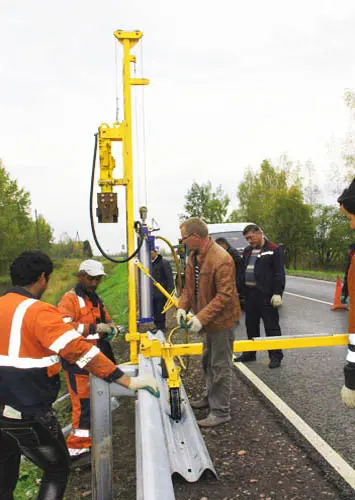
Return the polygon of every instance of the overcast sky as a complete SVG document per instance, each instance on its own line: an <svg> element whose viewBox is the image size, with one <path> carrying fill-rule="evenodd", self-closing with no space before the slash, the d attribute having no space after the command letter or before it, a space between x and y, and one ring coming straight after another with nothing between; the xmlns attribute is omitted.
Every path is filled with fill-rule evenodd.
<svg viewBox="0 0 355 500"><path fill-rule="evenodd" d="M194 180L199 183L210 180L215 188L219 183L232 199L231 209L236 208L236 190L248 166L256 168L265 157L275 162L284 154L295 163L311 160L317 168L318 181L324 188L331 163L341 166L341 145L349 132L352 120L344 103L344 90L355 88L355 2L351 0L297 0L256 0L249 2L234 0L182 0L178 2L150 0L122 1L63 0L55 3L41 0L0 0L0 155L11 175L31 194L32 204L51 224L58 239L64 231L74 238L78 230L81 239L90 238L88 203L94 134L99 123L115 121L116 74L114 30L119 29L140 29L144 34L142 46L137 44L137 76L150 78L150 85L143 90L137 87L134 133L139 142L135 152L136 168L136 207L144 203L146 190L150 215L159 221L162 235L175 239L178 234L178 214L183 212L184 196ZM99 226L98 232L106 250L120 249L123 242L124 210L122 205L119 225ZM118 45L118 80L121 78L121 45ZM144 165L147 171L147 185L142 184ZM122 187L118 192L122 199Z"/></svg>

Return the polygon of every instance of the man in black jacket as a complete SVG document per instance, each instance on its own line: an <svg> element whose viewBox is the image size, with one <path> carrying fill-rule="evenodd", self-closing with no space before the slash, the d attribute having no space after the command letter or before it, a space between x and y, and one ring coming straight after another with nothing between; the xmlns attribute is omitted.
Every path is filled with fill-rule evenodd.
<svg viewBox="0 0 355 500"><path fill-rule="evenodd" d="M156 249L151 251L152 263L152 276L157 281L170 293L174 290L174 282L172 270L169 262L160 255ZM153 287L153 309L154 323L157 330L165 331L165 313L162 313L166 300L165 296L155 287Z"/></svg>
<svg viewBox="0 0 355 500"><path fill-rule="evenodd" d="M348 272L350 267L351 261L352 256L354 255L355 245L354 243L349 246L349 251L347 257L346 269L345 270L342 289L341 296L341 303L346 304L348 300L349 293L348 292Z"/></svg>
<svg viewBox="0 0 355 500"><path fill-rule="evenodd" d="M285 285L285 275L282 250L279 246L265 238L260 228L254 224L250 224L244 229L243 233L249 245L244 251L238 279L238 288L245 297L245 306L247 334L249 339L260 337L260 319L263 320L266 336L281 336L281 331L279 323L278 307L282 306L282 295ZM270 350L269 355L269 368L276 368L280 366L283 355L282 350ZM250 351L239 356L236 361L243 362L256 360L256 351Z"/></svg>
<svg viewBox="0 0 355 500"><path fill-rule="evenodd" d="M234 261L236 269L236 277L238 276L238 272L241 262L242 262L242 258L239 254L236 248L232 247L226 238L220 237L215 240L217 244L218 244L223 248L230 254Z"/></svg>
<svg viewBox="0 0 355 500"><path fill-rule="evenodd" d="M234 261L236 272L236 282L239 301L241 308L244 309L244 303L245 301L238 288L238 275L240 267L242 262L242 258L237 249L230 245L229 241L226 238L220 237L215 240L215 241L230 254ZM240 324L239 319L236 323L236 326Z"/></svg>

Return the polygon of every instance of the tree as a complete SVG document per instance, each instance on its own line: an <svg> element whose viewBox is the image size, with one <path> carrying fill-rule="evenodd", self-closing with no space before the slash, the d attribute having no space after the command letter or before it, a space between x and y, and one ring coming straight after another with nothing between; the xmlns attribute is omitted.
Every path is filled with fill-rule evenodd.
<svg viewBox="0 0 355 500"><path fill-rule="evenodd" d="M12 179L6 170L0 159L0 272L2 272L7 268L9 263L22 251L38 247L36 241L36 225L30 214L31 205L29 193L19 187L16 181ZM43 216L40 216L39 225L39 232L44 252L49 249L52 238L52 230L49 225L45 220Z"/></svg>
<svg viewBox="0 0 355 500"><path fill-rule="evenodd" d="M316 205L314 212L315 234L313 239L316 262L318 266L327 268L337 263L341 265L344 261L349 246L353 239L349 224L345 217L341 214L338 207L332 206Z"/></svg>
<svg viewBox="0 0 355 500"><path fill-rule="evenodd" d="M83 253L86 258L91 259L93 256L93 254L91 246L89 241L88 240L84 240L83 245Z"/></svg>
<svg viewBox="0 0 355 500"><path fill-rule="evenodd" d="M237 209L235 210L233 210L228 217L226 222L232 223L235 222L245 222L245 220L241 211L242 210Z"/></svg>
<svg viewBox="0 0 355 500"><path fill-rule="evenodd" d="M314 228L312 217L312 207L304 202L301 183L297 169L291 170L292 164L284 159L281 167L274 167L269 160L263 160L258 173L254 173L249 169L246 173L243 180L238 189L238 196L240 204L239 218L240 214L244 220L256 223L263 229L268 237L278 243L283 243L285 252L285 259L286 265L296 267L300 256L309 251L309 246L312 239Z"/></svg>
<svg viewBox="0 0 355 500"><path fill-rule="evenodd" d="M283 244L284 248L286 266L296 268L300 256L308 253L312 244L314 232L314 223L312 217L312 207L304 203L302 192L295 186L285 193L281 193L275 197L274 204L274 211L270 227L270 234L275 241Z"/></svg>
<svg viewBox="0 0 355 500"><path fill-rule="evenodd" d="M269 160L264 160L260 167L260 172L255 174L249 169L246 173L243 181L239 186L237 193L240 205L240 214L245 221L250 221L260 225L264 230L270 224L270 220L274 209L275 197L283 193L287 193L288 168L274 168Z"/></svg>
<svg viewBox="0 0 355 500"><path fill-rule="evenodd" d="M225 219L230 201L229 197L225 195L220 185L219 185L214 192L210 181L200 185L198 183L194 182L185 197L185 203L184 208L187 213L180 216L181 220L191 217L199 217L204 219L206 223L222 223Z"/></svg>
<svg viewBox="0 0 355 500"><path fill-rule="evenodd" d="M355 174L355 139L354 130L349 130L348 134L343 143L342 150L342 157L345 165L346 171L346 180L350 181L354 178ZM355 117L355 91L348 89L345 91L344 98L345 102L351 114L353 121Z"/></svg>
<svg viewBox="0 0 355 500"><path fill-rule="evenodd" d="M304 196L305 202L311 205L315 205L321 193L319 187L315 182L316 169L312 161L308 160L305 165L306 177L305 182L306 184L304 188Z"/></svg>

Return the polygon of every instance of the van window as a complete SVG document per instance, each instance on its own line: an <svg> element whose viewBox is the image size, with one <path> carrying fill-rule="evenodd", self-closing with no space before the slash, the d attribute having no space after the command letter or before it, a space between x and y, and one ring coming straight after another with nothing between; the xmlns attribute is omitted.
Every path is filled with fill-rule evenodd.
<svg viewBox="0 0 355 500"><path fill-rule="evenodd" d="M214 240L221 237L226 238L229 243L231 246L237 249L244 249L247 245L248 247L248 243L243 235L242 231L232 231L228 232L217 232L209 233L210 235Z"/></svg>

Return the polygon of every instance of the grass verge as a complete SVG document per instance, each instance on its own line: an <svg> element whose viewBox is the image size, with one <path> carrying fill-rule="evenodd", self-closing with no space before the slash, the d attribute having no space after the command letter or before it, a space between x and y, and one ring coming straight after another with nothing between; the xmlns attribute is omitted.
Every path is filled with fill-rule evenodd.
<svg viewBox="0 0 355 500"><path fill-rule="evenodd" d="M304 270L286 269L286 274L292 276L298 276L312 278L329 281L333 281L335 282L338 276L343 280L344 272L338 271L326 271Z"/></svg>

